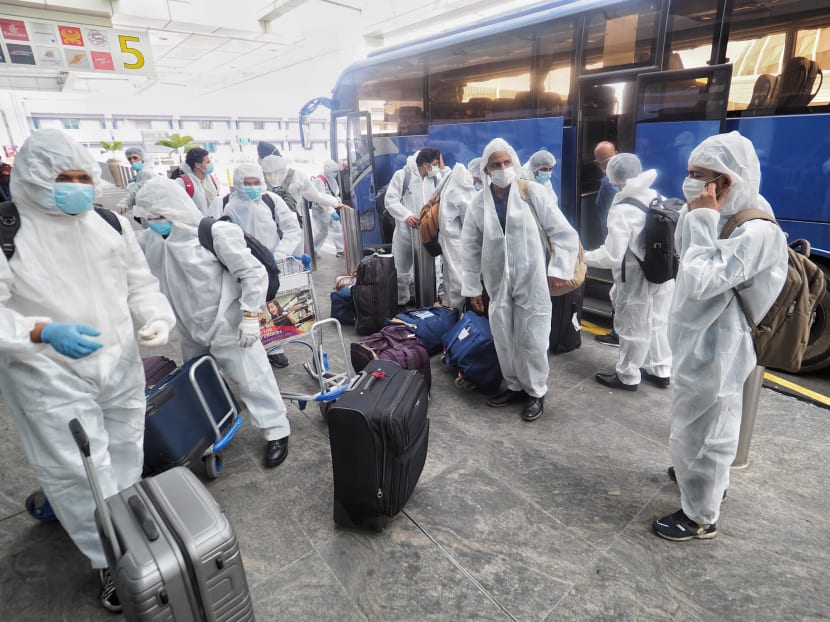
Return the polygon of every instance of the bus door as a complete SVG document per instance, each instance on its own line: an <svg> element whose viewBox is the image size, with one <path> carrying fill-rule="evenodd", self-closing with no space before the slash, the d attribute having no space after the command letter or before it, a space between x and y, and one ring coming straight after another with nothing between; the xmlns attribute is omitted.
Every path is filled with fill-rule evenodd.
<svg viewBox="0 0 830 622"><path fill-rule="evenodd" d="M364 247L378 246L382 244L380 222L375 202L376 189L374 175L374 153L371 129L371 118L369 112L356 112L352 113L334 113L332 121L332 144L336 146L336 158L341 168L341 185L342 201L357 211L361 241Z"/></svg>
<svg viewBox="0 0 830 622"><path fill-rule="evenodd" d="M687 174L688 157L693 148L706 138L724 131L732 68L731 64L641 74L637 80L637 101L634 151L640 159L644 170L654 168L658 173L654 188L664 196L682 198L682 184Z"/></svg>
<svg viewBox="0 0 830 622"><path fill-rule="evenodd" d="M595 204L603 173L594 160L594 149L599 142L608 141L613 142L619 152L633 151L633 127L635 99L636 73L620 73L612 76L584 78L580 82L580 100L578 122L576 169L573 174L578 180L578 204L577 221L582 243L586 250L598 248L604 242L604 215L599 214Z"/></svg>

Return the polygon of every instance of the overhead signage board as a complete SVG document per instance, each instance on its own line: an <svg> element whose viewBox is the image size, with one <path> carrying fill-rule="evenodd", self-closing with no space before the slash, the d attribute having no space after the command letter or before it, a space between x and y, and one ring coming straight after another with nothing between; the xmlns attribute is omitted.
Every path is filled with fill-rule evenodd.
<svg viewBox="0 0 830 622"><path fill-rule="evenodd" d="M0 15L0 69L12 66L37 67L53 70L135 75L154 77L155 74L148 32L129 31L82 24Z"/></svg>

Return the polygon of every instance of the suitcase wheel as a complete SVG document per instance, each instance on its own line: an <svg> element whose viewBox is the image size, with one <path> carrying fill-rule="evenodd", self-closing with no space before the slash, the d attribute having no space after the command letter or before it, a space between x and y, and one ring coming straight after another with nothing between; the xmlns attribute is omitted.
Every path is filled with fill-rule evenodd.
<svg viewBox="0 0 830 622"><path fill-rule="evenodd" d="M203 458L203 461L205 468L207 478L212 480L217 478L221 472L223 467L223 459L221 453L211 453Z"/></svg>

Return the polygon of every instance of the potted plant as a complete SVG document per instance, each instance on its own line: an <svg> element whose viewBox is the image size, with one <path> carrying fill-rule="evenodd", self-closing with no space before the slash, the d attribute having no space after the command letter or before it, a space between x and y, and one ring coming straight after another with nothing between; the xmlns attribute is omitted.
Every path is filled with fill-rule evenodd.
<svg viewBox="0 0 830 622"><path fill-rule="evenodd" d="M172 133L167 136L167 138L157 141L155 144L159 146L167 147L170 151L171 157L175 154L179 164L181 164L183 154L188 151L199 146L193 142L193 137L188 135L181 135L177 133Z"/></svg>
<svg viewBox="0 0 830 622"><path fill-rule="evenodd" d="M125 181L119 167L121 164L117 156L123 145L122 141L117 141L113 140L113 142L101 141L102 153L109 153L110 157L107 160L107 165L115 185L119 187L124 187Z"/></svg>

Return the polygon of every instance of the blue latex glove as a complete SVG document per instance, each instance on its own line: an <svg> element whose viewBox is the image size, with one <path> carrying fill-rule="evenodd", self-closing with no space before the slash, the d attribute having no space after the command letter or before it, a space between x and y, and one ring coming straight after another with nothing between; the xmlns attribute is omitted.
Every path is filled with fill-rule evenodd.
<svg viewBox="0 0 830 622"><path fill-rule="evenodd" d="M331 218L334 222L338 222L341 220L340 215L336 212L334 213L333 213Z"/></svg>
<svg viewBox="0 0 830 622"><path fill-rule="evenodd" d="M79 324L49 323L41 330L41 342L50 344L57 352L74 359L79 359L87 356L102 347L101 343L87 339L82 335L99 336L100 332L85 325Z"/></svg>

